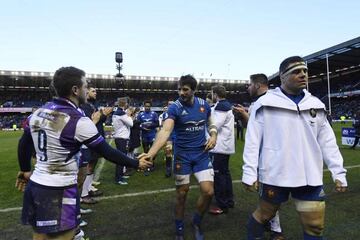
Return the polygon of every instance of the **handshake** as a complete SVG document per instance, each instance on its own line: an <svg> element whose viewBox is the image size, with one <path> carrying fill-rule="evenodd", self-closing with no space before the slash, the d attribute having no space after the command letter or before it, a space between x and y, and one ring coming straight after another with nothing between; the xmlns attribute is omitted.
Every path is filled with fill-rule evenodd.
<svg viewBox="0 0 360 240"><path fill-rule="evenodd" d="M139 163L138 169L143 171L147 169L152 167L153 165L153 161L152 159L148 157L146 153L143 153L138 157Z"/></svg>

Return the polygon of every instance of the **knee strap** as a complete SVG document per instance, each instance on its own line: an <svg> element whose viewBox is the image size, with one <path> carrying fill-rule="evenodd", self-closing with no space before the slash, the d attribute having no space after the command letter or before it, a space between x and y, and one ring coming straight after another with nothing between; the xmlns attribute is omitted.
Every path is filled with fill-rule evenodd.
<svg viewBox="0 0 360 240"><path fill-rule="evenodd" d="M312 201L296 200L295 198L294 203L295 201L296 210L299 212L316 212L323 211L325 208L325 201Z"/></svg>

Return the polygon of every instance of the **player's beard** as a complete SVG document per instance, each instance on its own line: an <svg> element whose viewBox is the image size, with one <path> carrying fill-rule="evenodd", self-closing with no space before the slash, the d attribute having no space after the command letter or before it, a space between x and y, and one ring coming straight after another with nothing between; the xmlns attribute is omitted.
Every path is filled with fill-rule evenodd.
<svg viewBox="0 0 360 240"><path fill-rule="evenodd" d="M181 101L186 103L189 104L191 103L192 97L193 96L188 96L180 95L180 99Z"/></svg>
<svg viewBox="0 0 360 240"><path fill-rule="evenodd" d="M85 96L79 96L78 101L79 101L79 105L83 104L87 102L87 100Z"/></svg>

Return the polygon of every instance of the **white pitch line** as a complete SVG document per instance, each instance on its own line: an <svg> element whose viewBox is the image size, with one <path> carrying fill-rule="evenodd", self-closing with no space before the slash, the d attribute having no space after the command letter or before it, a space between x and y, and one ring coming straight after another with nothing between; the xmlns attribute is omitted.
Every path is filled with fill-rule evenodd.
<svg viewBox="0 0 360 240"><path fill-rule="evenodd" d="M129 193L116 195L100 197L94 199L103 200L130 197L148 195L162 193L175 191L175 188L169 188L167 189L156 190L150 191L146 191L134 193ZM0 213L3 212L3 213L15 211L19 211L23 208L21 207L16 207L12 208L0 209ZM355 165L344 167L347 169L351 169L360 167L360 163L359 165ZM234 180L231 182L236 183L241 183L241 180ZM198 185L194 185L190 186L191 189L196 188L198 188ZM330 170L326 169L325 168L324 172L328 172Z"/></svg>
<svg viewBox="0 0 360 240"><path fill-rule="evenodd" d="M94 177L93 181L99 181L101 174L102 171L104 166L105 160L104 158L100 158L99 161L99 163L96 169L95 168ZM113 141L113 140L112 138L109 142L109 145L111 145Z"/></svg>

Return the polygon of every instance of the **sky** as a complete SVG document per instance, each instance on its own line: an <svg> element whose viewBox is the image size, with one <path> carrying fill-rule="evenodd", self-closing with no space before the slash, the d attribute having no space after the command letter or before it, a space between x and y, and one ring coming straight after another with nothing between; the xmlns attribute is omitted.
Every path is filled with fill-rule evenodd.
<svg viewBox="0 0 360 240"><path fill-rule="evenodd" d="M123 75L159 76L178 77L184 74L191 74L199 78L211 78L246 80L254 73L275 74L282 59L294 55L304 56L360 36L360 1L356 0L309 0L295 1L275 0L271 1L213 0L56 0L1 0L0 31L0 70L40 71L53 72L61 66L73 66L83 69L86 73L109 74L116 74L115 52L123 52Z"/></svg>

